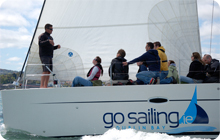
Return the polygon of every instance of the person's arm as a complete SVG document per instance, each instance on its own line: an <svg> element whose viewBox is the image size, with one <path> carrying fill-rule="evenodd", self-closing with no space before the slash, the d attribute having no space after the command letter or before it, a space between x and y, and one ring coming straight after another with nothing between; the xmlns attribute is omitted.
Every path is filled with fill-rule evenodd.
<svg viewBox="0 0 220 140"><path fill-rule="evenodd" d="M49 40L51 39L47 38L48 37L44 34L41 34L39 37L39 44L40 46L44 46L51 45Z"/></svg>
<svg viewBox="0 0 220 140"><path fill-rule="evenodd" d="M216 61L210 65L209 69L207 69L207 73L210 75L214 74L218 68L219 63L220 62Z"/></svg>
<svg viewBox="0 0 220 140"><path fill-rule="evenodd" d="M61 46L59 45L54 46L53 38L51 38L53 37L49 38L44 34L43 34L39 36L39 45L42 46L53 46L54 48L54 50L61 48Z"/></svg>
<svg viewBox="0 0 220 140"><path fill-rule="evenodd" d="M173 76L173 71L172 73L173 68L172 70L170 65L168 68L168 75L165 77L169 77Z"/></svg>
<svg viewBox="0 0 220 140"><path fill-rule="evenodd" d="M95 76L96 74L99 70L97 66L95 66L92 71L91 75L88 77L87 76L87 80L92 80Z"/></svg>
<svg viewBox="0 0 220 140"><path fill-rule="evenodd" d="M116 61L117 60L113 59L109 68L109 72L108 70L109 74L110 78L111 77L110 72L111 74L111 68L112 70L112 75L113 77L114 69Z"/></svg>
<svg viewBox="0 0 220 140"><path fill-rule="evenodd" d="M145 53L139 57L136 58L128 62L128 65L131 64L142 61L144 61L146 57L147 53Z"/></svg>
<svg viewBox="0 0 220 140"><path fill-rule="evenodd" d="M216 71L216 70L219 66L219 62L217 61L215 61L211 66L211 70Z"/></svg>
<svg viewBox="0 0 220 140"><path fill-rule="evenodd" d="M56 45L55 47L54 45L54 50L59 49L62 47L60 45Z"/></svg>
<svg viewBox="0 0 220 140"><path fill-rule="evenodd" d="M190 65L189 70L189 74L188 72L187 77L193 78L193 77L195 74L195 70L196 68L194 64L193 65L193 61Z"/></svg>
<svg viewBox="0 0 220 140"><path fill-rule="evenodd" d="M50 42L51 41L50 43L52 44L54 50L61 48L61 46L59 45L54 46L54 44L52 36L50 36L51 38Z"/></svg>

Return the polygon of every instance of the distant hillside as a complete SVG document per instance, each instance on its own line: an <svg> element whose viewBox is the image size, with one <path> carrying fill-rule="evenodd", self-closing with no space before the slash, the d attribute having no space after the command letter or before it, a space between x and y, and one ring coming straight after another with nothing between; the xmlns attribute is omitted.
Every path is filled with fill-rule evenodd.
<svg viewBox="0 0 220 140"><path fill-rule="evenodd" d="M18 71L9 70L3 69L0 68L0 75L10 74L14 73L18 73Z"/></svg>
<svg viewBox="0 0 220 140"><path fill-rule="evenodd" d="M0 90L5 89L15 88L14 87L12 84L14 80L15 82L18 78L20 74L20 72L16 71L1 69L0 70ZM34 84L34 87L37 87L35 86L40 84L40 81L30 80L28 80L28 84L30 84L27 86L33 86ZM22 83L22 80L20 80L20 83Z"/></svg>
<svg viewBox="0 0 220 140"><path fill-rule="evenodd" d="M10 70L0 69L0 84L10 84L14 82L12 81L14 81L18 78L19 74L19 72Z"/></svg>

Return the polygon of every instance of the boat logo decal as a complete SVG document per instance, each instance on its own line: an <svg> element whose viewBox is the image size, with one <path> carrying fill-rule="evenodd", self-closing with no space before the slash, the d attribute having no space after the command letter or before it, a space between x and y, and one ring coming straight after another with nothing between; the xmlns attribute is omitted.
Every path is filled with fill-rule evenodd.
<svg viewBox="0 0 220 140"><path fill-rule="evenodd" d="M180 126L182 124L208 124L209 122L209 118L206 112L202 107L198 105L197 100L197 87L195 87L195 89L194 94L190 103L183 116L180 118L179 122ZM206 132L211 131L213 131L217 128L210 126L199 126L191 125L193 126L187 125L187 127L182 127L174 129L172 129L165 132L172 134L173 134L185 132L196 131Z"/></svg>
<svg viewBox="0 0 220 140"><path fill-rule="evenodd" d="M72 51L71 53L70 51L68 54L69 57L72 57L73 55Z"/></svg>
<svg viewBox="0 0 220 140"><path fill-rule="evenodd" d="M179 121L179 124L190 124L188 123L195 124L207 124L209 123L209 119L207 114L204 109L197 104L197 87L195 87L195 91L191 101L187 109L184 114Z"/></svg>

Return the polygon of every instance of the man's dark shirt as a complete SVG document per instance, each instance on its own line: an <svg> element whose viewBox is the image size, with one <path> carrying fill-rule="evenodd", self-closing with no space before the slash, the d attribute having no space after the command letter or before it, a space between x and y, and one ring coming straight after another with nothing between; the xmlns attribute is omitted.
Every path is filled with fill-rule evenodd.
<svg viewBox="0 0 220 140"><path fill-rule="evenodd" d="M38 41L39 47L39 55L40 57L44 56L48 56L52 58L53 56L53 51L58 48L58 46L54 46L51 44L50 44L49 40L53 40L53 39L50 35L49 33L45 32L46 33L42 33L39 37L39 43Z"/></svg>

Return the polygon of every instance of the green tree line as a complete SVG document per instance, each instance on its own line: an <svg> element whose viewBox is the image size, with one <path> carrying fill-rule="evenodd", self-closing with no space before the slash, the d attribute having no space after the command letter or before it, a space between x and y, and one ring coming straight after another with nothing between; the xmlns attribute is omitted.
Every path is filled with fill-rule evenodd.
<svg viewBox="0 0 220 140"><path fill-rule="evenodd" d="M8 74L0 75L0 84L12 84L14 80L15 81L16 81L20 74L20 72L16 72L18 73L14 73ZM31 84L39 84L40 82L41 81L29 80L28 83Z"/></svg>
<svg viewBox="0 0 220 140"><path fill-rule="evenodd" d="M14 83L12 82L16 80L16 79L19 75L19 73L11 73L13 74L8 74L0 75L0 84L11 84Z"/></svg>

